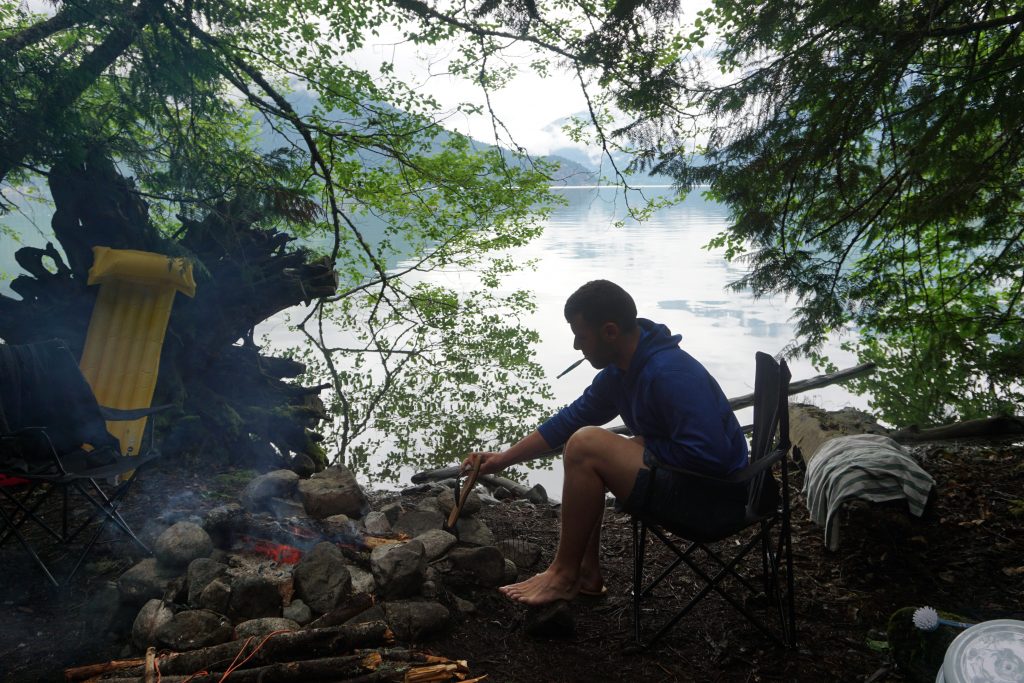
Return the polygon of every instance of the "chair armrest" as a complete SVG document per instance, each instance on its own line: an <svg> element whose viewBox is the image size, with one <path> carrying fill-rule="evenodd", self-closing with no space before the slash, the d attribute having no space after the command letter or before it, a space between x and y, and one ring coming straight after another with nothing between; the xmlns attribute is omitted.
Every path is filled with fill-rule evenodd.
<svg viewBox="0 0 1024 683"><path fill-rule="evenodd" d="M45 427L24 427L13 431L0 434L0 438L18 438L27 433L35 431L40 432L45 432Z"/></svg>
<svg viewBox="0 0 1024 683"><path fill-rule="evenodd" d="M726 476L718 476L665 464L658 461L655 467L684 475L693 476L711 481L728 484L745 484L755 477L765 471L785 457L789 450L788 446L783 449L777 449L767 454L756 462L748 464L745 468Z"/></svg>
<svg viewBox="0 0 1024 683"><path fill-rule="evenodd" d="M43 449L48 457L51 461L51 466L55 468L62 474L66 474L66 471L45 427L37 427L31 426L17 429L13 431L4 433L0 436L0 440L23 440L27 438L35 439L41 441L44 445ZM32 473L26 465L19 476L26 476Z"/></svg>
<svg viewBox="0 0 1024 683"><path fill-rule="evenodd" d="M129 421L139 419L168 409L174 406L174 404L166 404L147 408L133 409L128 410L111 408L103 406L99 406L100 412L105 421Z"/></svg>

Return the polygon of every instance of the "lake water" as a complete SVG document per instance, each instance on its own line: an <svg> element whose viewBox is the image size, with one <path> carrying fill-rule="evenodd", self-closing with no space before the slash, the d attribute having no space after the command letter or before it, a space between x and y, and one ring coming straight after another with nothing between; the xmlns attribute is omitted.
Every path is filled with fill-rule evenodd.
<svg viewBox="0 0 1024 683"><path fill-rule="evenodd" d="M693 192L683 203L661 210L645 223L615 227L615 221L626 213L620 190L609 188L562 188L568 205L555 209L541 237L515 252L522 260L537 260L537 269L511 275L504 285L509 289L532 289L538 310L524 322L541 333L537 359L547 371L556 399L551 410L576 398L596 374L586 362L559 380L554 377L581 356L572 347L572 335L561 314L565 298L581 284L599 278L614 280L633 295L640 315L662 323L683 337L682 346L710 370L730 398L753 391L753 354L759 350L774 355L793 341L792 302L780 297L756 300L748 293L726 291L726 286L744 273L742 263L727 263L720 252L701 248L728 224L727 209ZM848 406L867 408L867 400L836 385L799 395L801 400L832 409ZM48 237L48 215L36 216L35 227L23 216L7 216L5 223L25 234L25 243L42 246ZM555 498L561 495L561 466L557 462L552 469L530 471L529 481L541 483ZM295 343L297 337L288 332L284 316L277 316L261 328L277 344ZM0 235L0 269L9 274L19 272L12 255L16 245ZM469 286L466 274L434 272L425 277L456 287ZM856 360L834 343L826 350L841 368L856 365ZM794 381L818 374L807 360L791 361ZM671 188L648 188L642 191L649 196L669 192ZM742 424L750 421L749 410L738 414ZM0 290L9 293L9 282L1 282ZM523 425L524 436L536 425Z"/></svg>

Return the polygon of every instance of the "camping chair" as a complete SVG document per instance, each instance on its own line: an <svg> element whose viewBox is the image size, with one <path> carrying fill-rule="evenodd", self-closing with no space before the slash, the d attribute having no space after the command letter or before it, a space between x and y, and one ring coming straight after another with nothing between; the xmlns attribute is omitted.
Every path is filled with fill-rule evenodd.
<svg viewBox="0 0 1024 683"><path fill-rule="evenodd" d="M99 406L68 347L60 339L29 345L0 345L0 546L15 537L54 585L60 585L53 572L36 551L22 527L31 522L61 545L70 545L97 517L102 516L98 527L79 555L64 583L70 582L108 523L112 522L148 554L149 550L133 532L116 508L130 489L140 468L157 457L150 430L144 454L121 454L119 440L108 432L105 421L138 420L168 406L133 410L113 410ZM91 505L89 517L79 524L69 524L69 494L77 494ZM44 507L58 491L62 500L59 525L52 522L52 505ZM106 492L102 483L133 471L131 476Z"/></svg>
<svg viewBox="0 0 1024 683"><path fill-rule="evenodd" d="M778 363L768 354L756 353L753 437L748 467L727 477L714 477L661 464L659 467L722 483L747 484L748 494L745 516L730 528L711 534L677 525L667 525L655 518L633 517L634 580L633 597L635 640L640 647L650 647L693 609L706 596L713 590L761 631L780 644L793 647L796 639L787 455L790 449L788 418L788 389L790 374L785 362ZM704 586L645 640L641 624L641 603L684 563ZM645 557L648 531L665 545L673 559L656 578L645 584ZM778 619L779 631L774 631L740 598L763 595L767 599ZM724 551L714 552L709 545L738 535L749 529L755 530L752 536L730 545L734 551L731 558L723 557ZM750 567L753 562L742 563L755 548L759 548L761 557L756 570ZM781 468L781 493L772 469L776 464ZM726 589L731 586L741 590L739 598ZM749 575L759 570L760 576L755 579Z"/></svg>

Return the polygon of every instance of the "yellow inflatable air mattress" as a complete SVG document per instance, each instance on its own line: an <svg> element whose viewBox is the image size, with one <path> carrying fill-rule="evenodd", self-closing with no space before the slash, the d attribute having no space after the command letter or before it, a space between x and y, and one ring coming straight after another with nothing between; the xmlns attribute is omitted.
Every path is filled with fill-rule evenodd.
<svg viewBox="0 0 1024 683"><path fill-rule="evenodd" d="M156 384L161 351L175 293L180 292L190 297L194 296L196 287L190 262L186 259L139 251L93 247L94 263L89 272L88 285L100 284L100 288L89 326L80 366L101 405L119 409L138 409L150 406ZM120 440L122 453L130 455L138 454L147 419L143 418L132 422L108 422L109 432Z"/></svg>

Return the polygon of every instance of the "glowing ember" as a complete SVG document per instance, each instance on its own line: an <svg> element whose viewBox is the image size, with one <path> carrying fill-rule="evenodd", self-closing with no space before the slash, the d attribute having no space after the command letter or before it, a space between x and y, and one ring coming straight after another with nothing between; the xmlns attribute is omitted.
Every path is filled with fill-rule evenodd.
<svg viewBox="0 0 1024 683"><path fill-rule="evenodd" d="M301 559L303 554L301 550L293 546L273 542L261 539L257 539L247 536L241 536L239 540L241 540L245 546L245 550L268 558L280 564L297 564Z"/></svg>

